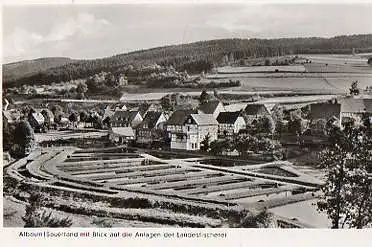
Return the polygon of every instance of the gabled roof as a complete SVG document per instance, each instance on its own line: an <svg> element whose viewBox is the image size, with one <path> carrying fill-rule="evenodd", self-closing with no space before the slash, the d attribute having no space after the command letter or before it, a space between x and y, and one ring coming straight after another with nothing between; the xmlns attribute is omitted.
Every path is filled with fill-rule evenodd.
<svg viewBox="0 0 372 247"><path fill-rule="evenodd" d="M120 121L130 124L134 119L138 113L138 111L120 110L116 110L112 117L112 119L115 121L119 121L120 118Z"/></svg>
<svg viewBox="0 0 372 247"><path fill-rule="evenodd" d="M42 125L44 122L44 116L40 113L35 113L37 112L33 113L32 114L32 118L40 125Z"/></svg>
<svg viewBox="0 0 372 247"><path fill-rule="evenodd" d="M213 114L217 108L218 106L221 102L219 101L209 101L209 102L202 104L199 106L199 110L205 114Z"/></svg>
<svg viewBox="0 0 372 247"><path fill-rule="evenodd" d="M198 112L195 110L177 110L173 112L173 113L170 117L167 122L167 125L183 125L186 120L190 114L194 114Z"/></svg>
<svg viewBox="0 0 372 247"><path fill-rule="evenodd" d="M127 107L125 103L118 103L114 105L113 108L110 108L115 110L116 109L127 110Z"/></svg>
<svg viewBox="0 0 372 247"><path fill-rule="evenodd" d="M240 115L240 111L235 111L237 112L222 112L218 115L217 120L219 124L234 124L237 120Z"/></svg>
<svg viewBox="0 0 372 247"><path fill-rule="evenodd" d="M164 115L161 112L149 111L146 115L142 122L141 123L138 127L141 128L154 129L152 128L156 127L156 124L161 116Z"/></svg>
<svg viewBox="0 0 372 247"><path fill-rule="evenodd" d="M113 133L117 135L129 137L134 137L135 135L133 129L130 127L113 127L111 128L112 132Z"/></svg>
<svg viewBox="0 0 372 247"><path fill-rule="evenodd" d="M315 104L311 104L310 107L310 118L313 119L323 119L328 120L332 118L332 117L336 117L339 118L341 111L341 106L340 104L328 103L317 103Z"/></svg>
<svg viewBox="0 0 372 247"><path fill-rule="evenodd" d="M362 112L372 113L372 98L356 98L348 97L340 100L341 106L341 112L356 113L364 113Z"/></svg>
<svg viewBox="0 0 372 247"><path fill-rule="evenodd" d="M218 123L216 119L214 118L212 114L191 114L190 117L192 117L198 126L199 125L218 125Z"/></svg>
<svg viewBox="0 0 372 247"><path fill-rule="evenodd" d="M265 115L270 113L264 104L248 104L244 111L247 115Z"/></svg>

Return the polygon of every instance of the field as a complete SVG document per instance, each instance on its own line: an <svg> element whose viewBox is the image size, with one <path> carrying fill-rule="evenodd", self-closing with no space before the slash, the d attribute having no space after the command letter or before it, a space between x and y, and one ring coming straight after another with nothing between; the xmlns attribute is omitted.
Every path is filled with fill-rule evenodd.
<svg viewBox="0 0 372 247"><path fill-rule="evenodd" d="M367 58L361 56L320 54L314 55L299 55L301 59L308 59L311 63L283 66L254 66L250 67L246 66L238 67L227 66L218 68L216 73L208 74L202 79L201 83L208 83L212 81L216 83L232 80L239 80L242 86L222 89L217 89L218 93L239 94L245 95L254 94L265 94L265 92L286 92L294 94L332 94L337 95L347 93L350 86L353 81L358 81L360 89L364 89L368 86L372 86L372 66L367 65ZM166 89L161 91L141 93L124 93L120 101L158 100L171 92L181 92L193 96L199 96L201 90L192 90L185 88L175 88L170 90Z"/></svg>
<svg viewBox="0 0 372 247"><path fill-rule="evenodd" d="M263 163L244 161L230 162L228 167L220 166L211 160L203 162L204 158L170 157L161 158L147 153L124 153L118 148L95 149L80 149L69 147L62 148L48 148L32 153L27 159L16 162L8 167L6 171L8 175L17 180L27 178L31 186L38 186L49 192L49 207L55 210L85 215L90 214L98 217L109 216L116 219L127 220L137 220L145 222L169 225L196 227L219 227L225 224L221 219L221 214L230 215L239 214L245 210L269 208L286 204L288 201L293 202L314 198L314 194L321 182L315 178L297 171L287 162ZM60 193L65 196L51 196ZM299 189L302 197L297 196Z"/></svg>

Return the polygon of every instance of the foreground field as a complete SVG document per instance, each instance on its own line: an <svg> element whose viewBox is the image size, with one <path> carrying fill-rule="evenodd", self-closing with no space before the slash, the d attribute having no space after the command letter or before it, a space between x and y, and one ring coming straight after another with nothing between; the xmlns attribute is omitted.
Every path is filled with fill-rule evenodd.
<svg viewBox="0 0 372 247"><path fill-rule="evenodd" d="M191 158L187 157L179 157L163 159L146 153L125 153L115 148L93 149L78 149L70 147L45 149L33 153L28 157L12 164L6 169L6 173L14 183L26 183L31 190L39 188L46 197L46 206L55 210L74 214L91 215L114 218L125 220L134 220L159 224L194 227L219 227L228 226L231 218L237 219L249 211L254 211L277 207L290 203L316 198L318 186L323 183L315 178L297 171L286 162L256 164L258 162L241 161L229 167L220 166L212 160L205 160L200 157ZM287 221L294 227L303 227L300 222ZM15 196L21 200L24 194L20 193Z"/></svg>

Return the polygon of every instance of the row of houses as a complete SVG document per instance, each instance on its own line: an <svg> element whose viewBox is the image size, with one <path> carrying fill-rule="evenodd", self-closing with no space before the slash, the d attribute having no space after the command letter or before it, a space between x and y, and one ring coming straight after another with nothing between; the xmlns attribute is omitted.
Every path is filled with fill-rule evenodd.
<svg viewBox="0 0 372 247"><path fill-rule="evenodd" d="M211 142L219 138L223 138L238 133L242 130L246 129L247 125L255 125L260 118L271 114L270 110L266 105L262 104L247 103L243 109L244 110L228 112L220 101L212 101L201 105L197 109L181 110L176 110L169 116L157 108L151 108L157 111L147 111L143 116L138 109L126 110L116 110L112 116L112 127L110 132L112 136L121 142L128 140L134 140L140 144L162 143L169 141L171 149L194 150L199 150L203 142L206 138ZM342 98L333 102L317 103L310 103L305 105L309 107L309 118L307 121L315 121L319 119L323 119L327 120L334 119L336 123L340 126L351 119L356 122L360 122L366 113L372 114L372 99ZM128 136L124 137L124 131Z"/></svg>
<svg viewBox="0 0 372 247"><path fill-rule="evenodd" d="M139 144L148 144L170 142L170 149L196 150L200 149L203 141L207 138L209 142L215 141L218 137L236 134L241 130L246 128L247 123L241 111L231 112L226 111L223 104L219 101L213 101L200 105L198 109L183 109L174 111L170 116L160 111L147 111L144 116L136 109L126 110L120 109L113 112L110 118L111 122L110 136L112 140L121 143L128 141L134 140ZM269 111L256 111L261 108L256 105L250 105L246 108L255 108L248 111L252 120L258 118L265 114Z"/></svg>

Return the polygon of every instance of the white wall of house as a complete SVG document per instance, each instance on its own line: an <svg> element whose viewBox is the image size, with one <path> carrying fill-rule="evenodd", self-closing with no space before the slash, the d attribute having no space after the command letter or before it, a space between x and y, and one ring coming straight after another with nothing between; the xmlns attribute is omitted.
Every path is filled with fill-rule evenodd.
<svg viewBox="0 0 372 247"><path fill-rule="evenodd" d="M238 117L234 124L230 124L222 123L218 125L218 132L219 134L223 134L226 132L229 134L235 134L239 132L241 130L246 128L246 123L243 117Z"/></svg>
<svg viewBox="0 0 372 247"><path fill-rule="evenodd" d="M164 114L161 114L160 117L159 116L157 123L156 121L155 129L164 129L164 125L167 120Z"/></svg>

